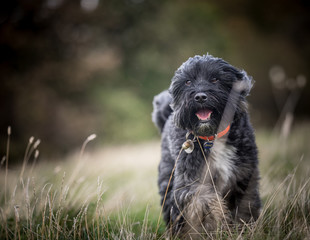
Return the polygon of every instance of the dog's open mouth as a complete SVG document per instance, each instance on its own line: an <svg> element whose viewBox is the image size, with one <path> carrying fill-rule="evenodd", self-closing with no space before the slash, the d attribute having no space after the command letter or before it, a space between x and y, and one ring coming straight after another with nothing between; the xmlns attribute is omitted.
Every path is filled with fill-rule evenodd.
<svg viewBox="0 0 310 240"><path fill-rule="evenodd" d="M197 113L196 111L196 116L197 116L199 120L203 121L207 121L211 119L210 118L212 113L212 111L208 109L203 109L199 110Z"/></svg>

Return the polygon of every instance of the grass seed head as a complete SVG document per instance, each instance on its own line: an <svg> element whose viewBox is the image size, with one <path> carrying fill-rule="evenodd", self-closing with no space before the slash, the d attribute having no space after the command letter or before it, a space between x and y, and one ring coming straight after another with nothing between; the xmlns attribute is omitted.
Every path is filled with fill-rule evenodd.
<svg viewBox="0 0 310 240"><path fill-rule="evenodd" d="M29 139L29 144L32 144L34 140L34 137L32 135Z"/></svg>
<svg viewBox="0 0 310 240"><path fill-rule="evenodd" d="M37 141L36 139L36 142L34 144L34 149L36 149L39 145L41 141L39 138Z"/></svg>
<svg viewBox="0 0 310 240"><path fill-rule="evenodd" d="M37 158L38 158L39 154L39 150L36 149L35 152L34 157Z"/></svg>
<svg viewBox="0 0 310 240"><path fill-rule="evenodd" d="M96 134L90 134L92 135L88 136L87 141L88 142L93 140L97 137Z"/></svg>

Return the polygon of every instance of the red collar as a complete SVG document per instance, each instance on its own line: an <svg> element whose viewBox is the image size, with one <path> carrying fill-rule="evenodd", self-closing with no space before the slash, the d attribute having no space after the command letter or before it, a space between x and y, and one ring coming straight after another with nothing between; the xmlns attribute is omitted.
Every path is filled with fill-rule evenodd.
<svg viewBox="0 0 310 240"><path fill-rule="evenodd" d="M226 134L227 134L230 129L230 125L228 125L227 128L220 132L214 136L198 136L200 139L208 141L212 141L216 139L214 138L220 138Z"/></svg>

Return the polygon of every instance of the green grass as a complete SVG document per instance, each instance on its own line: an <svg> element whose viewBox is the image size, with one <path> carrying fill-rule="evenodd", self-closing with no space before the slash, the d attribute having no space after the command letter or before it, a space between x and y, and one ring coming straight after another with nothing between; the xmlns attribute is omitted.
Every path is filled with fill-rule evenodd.
<svg viewBox="0 0 310 240"><path fill-rule="evenodd" d="M162 219L156 232L160 210L159 197L157 191L157 167L160 156L160 143L156 141L134 145L112 146L90 153L83 150L62 161L40 161L32 167L31 161L34 156L34 141L31 141L25 155L24 163L29 162L23 172L22 167L9 167L6 176L6 161L3 159L0 171L0 239L164 239L167 234ZM261 215L255 225L238 226L229 233L219 230L211 236L216 239L310 239L310 152L308 138L310 131L310 125L303 125L294 129L288 139L284 140L268 131L261 130L257 132L257 140L260 152L261 186L261 193L264 204Z"/></svg>

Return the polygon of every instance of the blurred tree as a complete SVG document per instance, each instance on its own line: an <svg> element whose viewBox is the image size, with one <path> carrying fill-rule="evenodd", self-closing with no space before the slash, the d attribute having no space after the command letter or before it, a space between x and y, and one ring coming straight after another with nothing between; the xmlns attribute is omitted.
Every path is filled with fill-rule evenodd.
<svg viewBox="0 0 310 240"><path fill-rule="evenodd" d="M168 86L173 73L180 64L191 56L208 52L216 56L222 57L237 66L244 68L257 82L251 97L253 115L256 122L264 122L267 126L275 123L279 113L273 98L268 73L270 68L276 64L282 65L290 76L294 77L300 73L309 76L308 60L310 56L309 3L305 1L265 1L256 2L244 0L196 1L130 0L109 1L89 0L74 1L56 0L37 0L31 1L13 0L0 3L0 71L1 75L0 98L1 115L0 128L4 134L8 125L12 125L14 145L13 153L21 156L20 152L24 149L28 138L33 135L42 139L43 154L50 156L64 152L80 145L89 134L95 132L102 141L124 141L149 139L157 134L150 121L151 101L154 95ZM302 93L300 103L295 111L299 117L309 116L310 110L307 105L310 89L308 84ZM1 134L1 145L4 149L5 135Z"/></svg>

